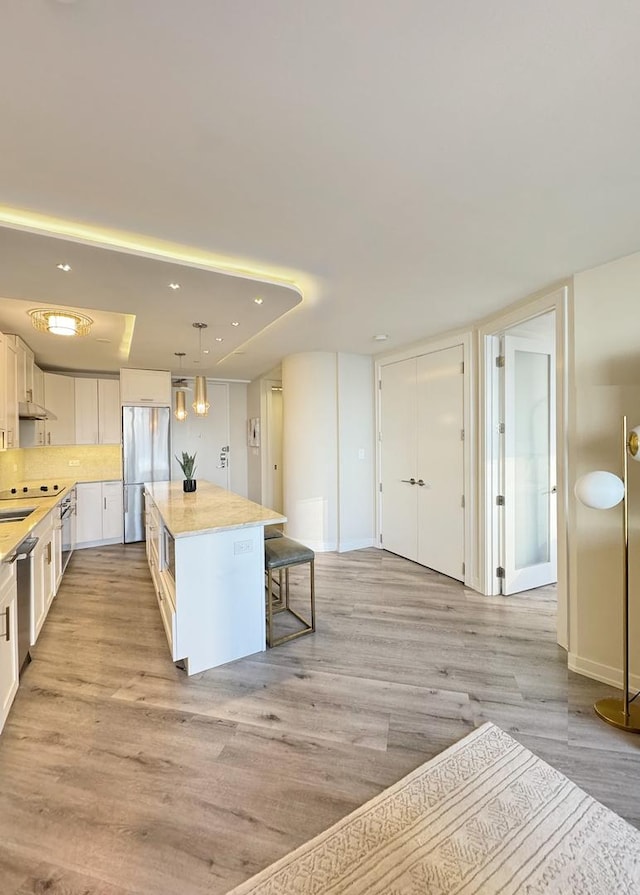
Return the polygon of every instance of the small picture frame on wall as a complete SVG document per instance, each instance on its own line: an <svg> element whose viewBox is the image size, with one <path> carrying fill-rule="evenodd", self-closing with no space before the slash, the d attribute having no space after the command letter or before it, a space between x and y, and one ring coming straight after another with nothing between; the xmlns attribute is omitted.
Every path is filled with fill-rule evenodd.
<svg viewBox="0 0 640 895"><path fill-rule="evenodd" d="M260 447L260 418L250 418L248 421L248 434L247 438L249 447Z"/></svg>

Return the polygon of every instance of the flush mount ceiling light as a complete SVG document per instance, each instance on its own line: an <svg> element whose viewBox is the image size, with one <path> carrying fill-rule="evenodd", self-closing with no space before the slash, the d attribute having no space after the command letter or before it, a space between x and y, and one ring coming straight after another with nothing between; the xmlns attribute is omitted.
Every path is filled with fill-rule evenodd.
<svg viewBox="0 0 640 895"><path fill-rule="evenodd" d="M72 269L70 265L67 263L60 263L56 265L57 269L58 269L64 272L68 272Z"/></svg>
<svg viewBox="0 0 640 895"><path fill-rule="evenodd" d="M196 376L194 383L194 401L192 405L196 415L202 417L207 416L210 405L207 399L207 385L205 376ZM198 330L199 338L199 354L198 358L200 361L202 354L202 331L208 327L206 323L193 322L193 327Z"/></svg>
<svg viewBox="0 0 640 895"><path fill-rule="evenodd" d="M174 414L177 420L182 422L186 420L188 413L186 406L186 395L184 390L180 389L176 391L175 398L175 407ZM185 352L173 352L179 359L180 373L182 369L182 359L185 355Z"/></svg>
<svg viewBox="0 0 640 895"><path fill-rule="evenodd" d="M70 311L55 309L35 309L28 312L32 320L32 324L36 330L62 336L81 336L88 335L93 321L90 317Z"/></svg>

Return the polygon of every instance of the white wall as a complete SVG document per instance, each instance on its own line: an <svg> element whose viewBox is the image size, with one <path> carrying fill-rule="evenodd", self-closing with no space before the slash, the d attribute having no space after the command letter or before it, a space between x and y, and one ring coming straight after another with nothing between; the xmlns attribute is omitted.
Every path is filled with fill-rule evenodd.
<svg viewBox="0 0 640 895"><path fill-rule="evenodd" d="M341 552L373 545L375 541L375 448L374 363L371 357L349 354L337 354L339 517L338 548Z"/></svg>
<svg viewBox="0 0 640 895"><path fill-rule="evenodd" d="M247 492L249 499L262 504L262 478L261 449L257 447L249 447L247 451ZM251 381L247 389L247 398L245 426L248 419L261 417L261 379ZM245 430L245 445L247 439Z"/></svg>
<svg viewBox="0 0 640 895"><path fill-rule="evenodd" d="M631 427L640 423L640 317L637 308L640 291L640 253L575 275L574 283L575 381L570 460L572 481L592 469L605 469L621 475L622 470L621 417L626 412ZM622 510L595 511L582 506L575 501L575 531L571 540L570 611L571 627L569 667L620 686L622 655ZM629 474L631 634L631 670L634 675L633 686L640 687L640 657L637 645L640 641L640 464L630 462Z"/></svg>
<svg viewBox="0 0 640 895"><path fill-rule="evenodd" d="M288 535L317 551L336 550L338 538L338 516L337 373L336 354L326 352L311 352L286 357L282 364L283 404L283 484L284 512L288 519L286 531Z"/></svg>
<svg viewBox="0 0 640 895"><path fill-rule="evenodd" d="M230 489L243 496L248 496L248 455L246 427L248 400L248 386L244 383L230 382L229 387L229 429L231 460L230 467Z"/></svg>

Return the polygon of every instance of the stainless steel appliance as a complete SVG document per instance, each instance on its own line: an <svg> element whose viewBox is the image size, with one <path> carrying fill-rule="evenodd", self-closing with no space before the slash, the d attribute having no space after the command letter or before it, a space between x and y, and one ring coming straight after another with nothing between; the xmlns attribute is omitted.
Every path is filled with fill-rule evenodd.
<svg viewBox="0 0 640 895"><path fill-rule="evenodd" d="M16 549L15 553L7 558L4 562L11 563L17 562L16 576L17 586L18 653L20 674L31 659L29 651L31 622L31 594L33 574L33 551L38 542L38 537L29 537L22 541Z"/></svg>
<svg viewBox="0 0 640 895"><path fill-rule="evenodd" d="M61 541L62 573L64 573L75 547L76 539L76 491L74 487L71 491L60 503Z"/></svg>
<svg viewBox="0 0 640 895"><path fill-rule="evenodd" d="M143 491L145 482L170 481L170 407L123 407L123 461L124 483L124 542L129 543L143 540L145 536Z"/></svg>

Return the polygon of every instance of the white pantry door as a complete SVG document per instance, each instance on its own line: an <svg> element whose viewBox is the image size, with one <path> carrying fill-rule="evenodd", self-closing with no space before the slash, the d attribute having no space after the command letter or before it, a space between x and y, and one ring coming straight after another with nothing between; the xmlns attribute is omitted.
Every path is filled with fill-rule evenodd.
<svg viewBox="0 0 640 895"><path fill-rule="evenodd" d="M463 411L463 350L462 345L420 356L417 360L418 428L418 562L457 580L464 580L464 519L463 496L464 492Z"/></svg>
<svg viewBox="0 0 640 895"><path fill-rule="evenodd" d="M405 361L384 365L381 374L381 439L382 525L382 544L385 549L414 561L418 560L417 505L417 425L416 359L412 358Z"/></svg>
<svg viewBox="0 0 640 895"><path fill-rule="evenodd" d="M504 490L504 576L503 593L511 594L552 583L557 580L557 531L555 433L555 376L554 347L550 340L524 338L505 334L504 339L504 454L503 458Z"/></svg>

